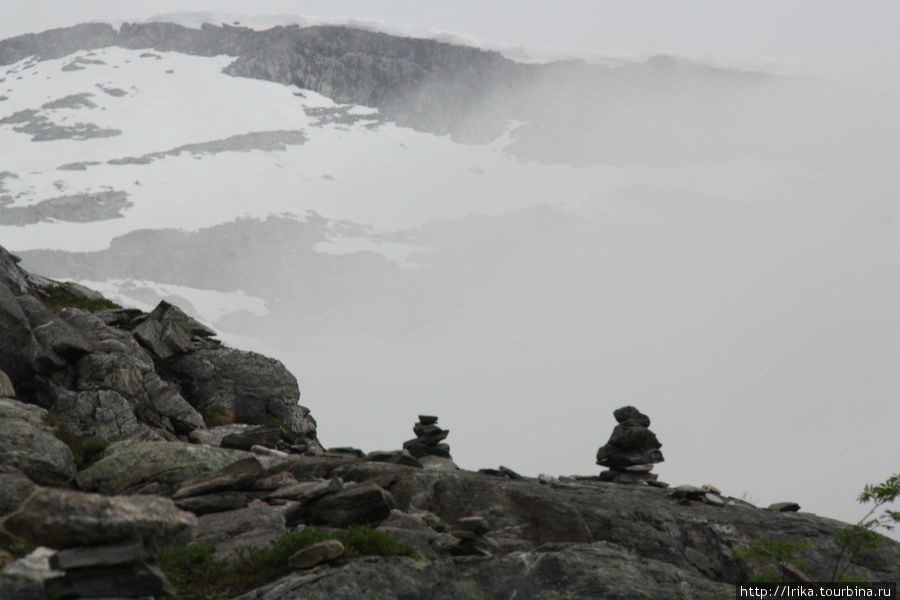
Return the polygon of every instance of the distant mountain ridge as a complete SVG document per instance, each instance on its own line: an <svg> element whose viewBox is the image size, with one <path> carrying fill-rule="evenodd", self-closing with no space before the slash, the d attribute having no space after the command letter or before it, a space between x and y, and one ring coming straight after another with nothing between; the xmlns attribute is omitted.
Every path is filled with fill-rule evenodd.
<svg viewBox="0 0 900 600"><path fill-rule="evenodd" d="M237 26L204 24L199 30L171 23L124 23L118 31L109 24L92 23L0 40L0 65L9 65L32 55L41 60L59 58L75 52L110 47L178 52L198 56L228 55L236 58L224 71L230 75L257 78L316 91L340 103L358 104L378 108L382 115L402 125L437 134L449 134L457 141L482 144L501 135L510 119L525 122L538 118L541 129L560 128L565 132L580 126L568 120L581 109L598 110L610 95L630 87L654 86L661 73L667 73L665 85L689 93L694 101L719 95L723 85L752 84L767 75L695 65L684 65L667 57L654 57L643 63L614 68L577 61L536 64L516 63L497 52L418 38L401 37L347 26L282 26L262 31ZM563 141L544 148L521 133L518 148L523 157L552 162L572 162L574 154ZM571 104L573 98L585 103L573 112ZM535 91L549 86L555 91L550 94ZM576 148L583 153L585 145L576 139Z"/></svg>

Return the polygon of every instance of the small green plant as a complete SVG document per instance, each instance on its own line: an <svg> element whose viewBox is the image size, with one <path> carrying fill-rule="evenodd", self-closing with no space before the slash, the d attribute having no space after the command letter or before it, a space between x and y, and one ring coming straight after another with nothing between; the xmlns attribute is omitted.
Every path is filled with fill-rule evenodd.
<svg viewBox="0 0 900 600"><path fill-rule="evenodd" d="M57 438L69 447L73 455L76 465L79 470L87 466L104 450L109 446L109 442L97 436L82 437L71 431L66 423L60 416L53 413L46 413L41 417L44 422L54 428L54 432Z"/></svg>
<svg viewBox="0 0 900 600"><path fill-rule="evenodd" d="M840 551L833 568L831 576L832 581L852 581L861 576L850 576L846 573L855 559L861 552L882 547L887 542L878 529L891 531L900 520L900 511L885 509L878 515L878 511L886 505L894 502L900 495L900 474L894 474L880 484L866 484L857 500L862 504L872 503L870 510L856 524L837 533L835 539Z"/></svg>
<svg viewBox="0 0 900 600"><path fill-rule="evenodd" d="M203 416L204 421L208 427L214 427L224 425L233 424L235 421L235 415L230 409L219 406L214 406L206 412Z"/></svg>
<svg viewBox="0 0 900 600"><path fill-rule="evenodd" d="M760 536L754 540L749 546L734 551L733 559L747 561L755 571L748 576L748 582L768 582L783 581L793 568L804 566L805 560L796 554L809 548L808 544L801 542L793 542Z"/></svg>
<svg viewBox="0 0 900 600"><path fill-rule="evenodd" d="M48 286L39 289L34 295L48 308L53 309L57 309L65 307L71 307L80 308L92 312L109 309L122 308L121 306L105 298L93 299L89 299L73 293L61 286Z"/></svg>
<svg viewBox="0 0 900 600"><path fill-rule="evenodd" d="M275 539L268 548L249 547L238 550L238 557L233 560L215 559L215 547L211 543L171 548L164 552L158 564L177 591L177 600L216 600L235 596L275 580L289 573L288 560L294 553L313 544L330 539L338 539L345 547L345 558L367 555L402 556L418 557L415 549L398 541L389 535L366 526L352 526L346 529L328 530L314 527L287 533Z"/></svg>

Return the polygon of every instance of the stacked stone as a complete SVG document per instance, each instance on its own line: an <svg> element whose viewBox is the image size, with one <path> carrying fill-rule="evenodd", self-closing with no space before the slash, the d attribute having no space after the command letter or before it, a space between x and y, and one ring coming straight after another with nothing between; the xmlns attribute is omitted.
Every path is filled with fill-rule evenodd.
<svg viewBox="0 0 900 600"><path fill-rule="evenodd" d="M632 406L626 406L613 411L618 424L614 429L606 445L597 450L597 464L608 467L606 471L600 473L600 480L621 483L643 483L656 484L658 476L651 472L654 463L662 462L664 458L659 449L661 445L656 436L649 428L650 418Z"/></svg>
<svg viewBox="0 0 900 600"><path fill-rule="evenodd" d="M193 515L178 510L171 500L152 496L106 496L52 488L38 488L17 512L7 517L3 525L8 532L28 542L59 550L49 558L50 568L63 573L44 580L45 595L50 599L105 598L137 598L175 596L175 590L160 570L151 564L163 547L172 544L184 544L191 540L197 521Z"/></svg>
<svg viewBox="0 0 900 600"><path fill-rule="evenodd" d="M449 444L441 442L449 435L449 430L441 429L437 424L438 416L419 415L419 421L415 424L413 429L416 437L403 443L403 448L416 458L420 458L424 456L436 456L451 459Z"/></svg>

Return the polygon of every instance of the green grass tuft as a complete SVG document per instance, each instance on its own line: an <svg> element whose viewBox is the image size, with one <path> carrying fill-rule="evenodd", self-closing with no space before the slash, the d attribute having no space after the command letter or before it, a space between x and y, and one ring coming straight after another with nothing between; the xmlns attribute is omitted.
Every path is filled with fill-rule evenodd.
<svg viewBox="0 0 900 600"><path fill-rule="evenodd" d="M288 559L297 551L329 539L337 539L345 545L345 558L373 555L418 557L417 551L412 547L398 541L386 533L374 530L367 526L352 526L346 529L332 530L309 528L287 533L275 539L268 548L249 547L238 550L238 558L232 561L215 559L215 546L211 544L200 544L171 548L164 552L158 564L177 591L177 600L219 600L239 595L289 574Z"/></svg>
<svg viewBox="0 0 900 600"><path fill-rule="evenodd" d="M81 437L70 430L64 420L58 415L49 412L41 417L45 423L53 427L56 437L70 448L78 470L90 465L97 456L110 445L108 441L98 436Z"/></svg>
<svg viewBox="0 0 900 600"><path fill-rule="evenodd" d="M203 415L203 418L206 426L210 428L225 425L233 424L235 421L235 415L230 409L219 406L214 406Z"/></svg>
<svg viewBox="0 0 900 600"><path fill-rule="evenodd" d="M109 309L117 309L123 307L105 298L96 299L94 300L85 298L72 293L61 286L49 286L40 289L35 295L47 308L56 310L60 308L69 307L80 308L92 312Z"/></svg>

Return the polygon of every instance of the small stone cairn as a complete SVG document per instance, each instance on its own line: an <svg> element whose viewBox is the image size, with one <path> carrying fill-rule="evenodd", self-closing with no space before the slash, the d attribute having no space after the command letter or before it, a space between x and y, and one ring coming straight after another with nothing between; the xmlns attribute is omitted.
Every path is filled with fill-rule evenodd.
<svg viewBox="0 0 900 600"><path fill-rule="evenodd" d="M441 429L437 424L438 416L419 415L419 421L412 427L416 437L403 443L403 448L416 458L421 458L425 456L436 456L451 459L449 444L441 442L449 435L449 430Z"/></svg>
<svg viewBox="0 0 900 600"><path fill-rule="evenodd" d="M606 444L597 450L596 463L609 468L600 473L600 480L621 483L644 483L652 485L665 485L657 482L658 475L650 472L654 463L662 462L664 458L660 450L661 444L654 433L649 429L650 418L631 405L614 410L613 414L618 423Z"/></svg>

